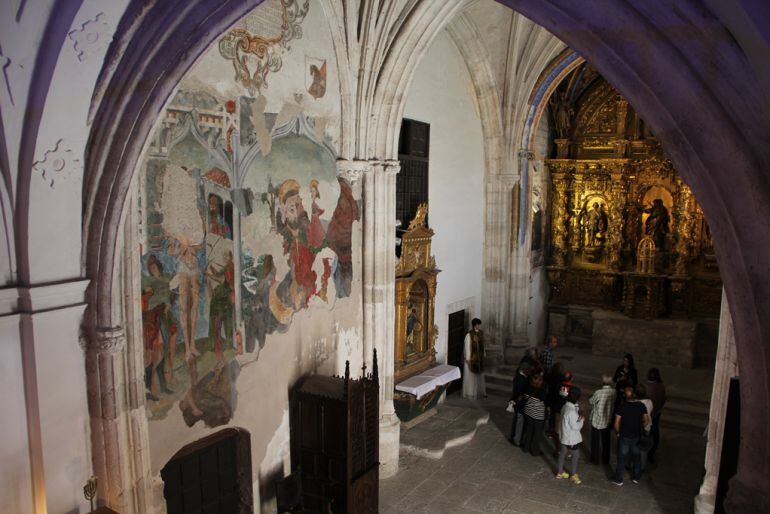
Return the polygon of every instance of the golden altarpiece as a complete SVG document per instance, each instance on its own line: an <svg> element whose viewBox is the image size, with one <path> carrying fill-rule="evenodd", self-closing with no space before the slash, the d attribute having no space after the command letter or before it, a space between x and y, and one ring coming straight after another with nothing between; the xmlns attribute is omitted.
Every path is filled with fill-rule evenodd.
<svg viewBox="0 0 770 514"><path fill-rule="evenodd" d="M623 97L592 69L584 65L564 81L555 93L550 106L556 132L555 157L546 160L551 180L547 268L550 287L550 313L565 313L567 304L620 312L626 317L649 320L664 318L671 319L718 318L721 298L721 284L709 229L691 190L678 175L643 121ZM577 316L565 330L591 339L591 320Z"/></svg>
<svg viewBox="0 0 770 514"><path fill-rule="evenodd" d="M395 383L424 371L436 363L435 341L438 333L434 322L435 300L438 270L434 258L431 254L431 242L434 231L426 226L428 204L421 204L418 208L417 213L402 237L401 255L396 268L395 291L396 306L395 313Z"/></svg>

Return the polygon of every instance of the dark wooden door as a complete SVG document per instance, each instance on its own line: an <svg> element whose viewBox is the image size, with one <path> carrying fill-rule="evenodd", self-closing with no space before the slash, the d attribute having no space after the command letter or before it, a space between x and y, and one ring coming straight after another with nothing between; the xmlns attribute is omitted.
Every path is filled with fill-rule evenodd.
<svg viewBox="0 0 770 514"><path fill-rule="evenodd" d="M161 471L168 514L253 514L251 474L250 439L248 432L235 429L225 429L189 445L177 452Z"/></svg>
<svg viewBox="0 0 770 514"><path fill-rule="evenodd" d="M465 310L461 310L450 314L448 325L448 345L447 364L460 367L462 374L462 365L461 365L463 349L464 339L466 331L465 322ZM462 380L455 380L448 386L447 394L450 394L462 388Z"/></svg>

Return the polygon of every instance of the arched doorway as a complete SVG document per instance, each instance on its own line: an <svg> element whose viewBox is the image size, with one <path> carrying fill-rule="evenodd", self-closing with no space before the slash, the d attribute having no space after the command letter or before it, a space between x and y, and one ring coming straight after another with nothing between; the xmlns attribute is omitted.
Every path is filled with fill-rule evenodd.
<svg viewBox="0 0 770 514"><path fill-rule="evenodd" d="M253 506L251 475L252 471L251 460L250 435L247 431L240 428L227 428L185 446L172 457L160 471L164 486L163 494L168 514L185 514L197 512L228 514L232 513L250 514L254 511Z"/></svg>

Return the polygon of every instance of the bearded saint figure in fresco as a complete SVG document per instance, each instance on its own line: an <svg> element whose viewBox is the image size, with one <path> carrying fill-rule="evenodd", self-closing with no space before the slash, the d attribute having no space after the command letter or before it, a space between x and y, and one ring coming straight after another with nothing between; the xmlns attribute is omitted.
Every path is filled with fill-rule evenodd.
<svg viewBox="0 0 770 514"><path fill-rule="evenodd" d="M300 189L299 183L291 178L282 183L278 190L279 208L279 214L276 225L278 233L284 237L284 253L287 257L290 270L286 278L279 288L279 295L284 304L292 307L294 311L305 308L309 299L315 291L316 274L312 269L315 258L315 254L309 242L310 220L299 195Z"/></svg>

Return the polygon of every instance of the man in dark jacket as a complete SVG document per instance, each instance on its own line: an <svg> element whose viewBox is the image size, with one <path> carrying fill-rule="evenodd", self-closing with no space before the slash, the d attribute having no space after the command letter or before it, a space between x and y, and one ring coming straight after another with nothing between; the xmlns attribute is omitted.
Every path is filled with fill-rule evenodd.
<svg viewBox="0 0 770 514"><path fill-rule="evenodd" d="M611 481L618 486L622 486L626 459L630 453L633 460L633 474L632 479L634 483L638 483L641 473L641 452L638 445L641 438L644 426L648 423L649 419L646 406L642 402L634 401L635 397L634 387L626 387L624 391L625 400L616 411L615 416L614 427L618 436L618 455L616 471Z"/></svg>
<svg viewBox="0 0 770 514"><path fill-rule="evenodd" d="M524 416L524 409L525 403L524 398L528 388L531 367L529 363L523 362L519 368L514 378L511 399L514 403L515 412L513 417L510 437L510 441L517 446L520 444L523 430Z"/></svg>

